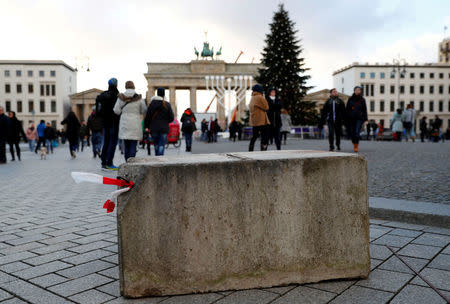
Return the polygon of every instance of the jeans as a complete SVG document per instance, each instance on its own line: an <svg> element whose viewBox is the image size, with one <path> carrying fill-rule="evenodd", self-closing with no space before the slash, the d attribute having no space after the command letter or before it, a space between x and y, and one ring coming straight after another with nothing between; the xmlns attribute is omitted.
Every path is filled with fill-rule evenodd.
<svg viewBox="0 0 450 304"><path fill-rule="evenodd" d="M192 139L193 133L191 132L189 133L184 133L186 145L187 149L188 148L192 146Z"/></svg>
<svg viewBox="0 0 450 304"><path fill-rule="evenodd" d="M111 127L106 127L103 129L104 133L104 142L102 150L101 158L102 162L102 166L112 166L118 139L118 127L113 126Z"/></svg>
<svg viewBox="0 0 450 304"><path fill-rule="evenodd" d="M36 141L34 140L28 140L30 152L33 152L35 148Z"/></svg>
<svg viewBox="0 0 450 304"><path fill-rule="evenodd" d="M6 155L6 140L2 138L0 138L0 163L6 163L7 160Z"/></svg>
<svg viewBox="0 0 450 304"><path fill-rule="evenodd" d="M73 139L75 140L69 140L69 144L70 154L72 154L72 152L77 151L79 146L79 144L78 139Z"/></svg>
<svg viewBox="0 0 450 304"><path fill-rule="evenodd" d="M52 140L48 139L46 139L46 144L48 152L49 152L53 153L53 149Z"/></svg>
<svg viewBox="0 0 450 304"><path fill-rule="evenodd" d="M8 141L9 146L11 155L13 160L15 159L14 149L14 145L15 146L17 154L17 155L20 161L21 153L21 151L19 145L19 141Z"/></svg>
<svg viewBox="0 0 450 304"><path fill-rule="evenodd" d="M167 140L167 135L166 133L158 132L154 132L156 133L152 133L152 136L154 144L155 150L155 154L156 156L160 156L164 155L164 151Z"/></svg>
<svg viewBox="0 0 450 304"><path fill-rule="evenodd" d="M124 144L124 154L125 160L126 162L129 158L134 157L136 156L137 146L137 140L129 140L125 139L123 140Z"/></svg>
<svg viewBox="0 0 450 304"><path fill-rule="evenodd" d="M205 131L203 132L202 133L201 139L203 142L207 141L208 136L206 131Z"/></svg>
<svg viewBox="0 0 450 304"><path fill-rule="evenodd" d="M261 151L263 151L267 150L268 140L268 126L264 125L265 126L254 126L253 129L253 135L250 141L249 150L249 151L253 151L254 149L254 145L259 136L261 136Z"/></svg>
<svg viewBox="0 0 450 304"><path fill-rule="evenodd" d="M103 137L102 132L93 132L91 138L92 144L92 148L94 156L95 157L96 155L100 155L100 153L102 146Z"/></svg>
<svg viewBox="0 0 450 304"><path fill-rule="evenodd" d="M360 136L360 132L363 121L361 120L351 120L349 124L349 133L353 144L359 144Z"/></svg>
<svg viewBox="0 0 450 304"><path fill-rule="evenodd" d="M271 135L275 142L277 149L277 150L281 150L281 137L280 128L276 127L271 127Z"/></svg>
<svg viewBox="0 0 450 304"><path fill-rule="evenodd" d="M38 140L35 150L35 153L37 153L37 152L41 147L41 143L44 147L46 146L45 139L44 137L39 137Z"/></svg>
<svg viewBox="0 0 450 304"><path fill-rule="evenodd" d="M341 124L335 124L335 122L331 121L328 122L329 136L329 141L330 149L334 150L334 135L336 135L336 145L338 148L339 150L340 146L340 140L342 129L342 128Z"/></svg>

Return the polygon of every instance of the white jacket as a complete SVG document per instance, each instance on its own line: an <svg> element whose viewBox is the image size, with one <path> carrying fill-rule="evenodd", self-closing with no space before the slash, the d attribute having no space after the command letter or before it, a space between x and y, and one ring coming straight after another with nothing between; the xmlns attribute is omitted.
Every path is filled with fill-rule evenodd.
<svg viewBox="0 0 450 304"><path fill-rule="evenodd" d="M142 124L142 115L146 113L147 108L145 102L140 95L136 94L135 90L131 89L127 89L124 93L120 94L113 109L116 114L120 115L119 134L120 139L134 140L138 140L142 139L143 135Z"/></svg>

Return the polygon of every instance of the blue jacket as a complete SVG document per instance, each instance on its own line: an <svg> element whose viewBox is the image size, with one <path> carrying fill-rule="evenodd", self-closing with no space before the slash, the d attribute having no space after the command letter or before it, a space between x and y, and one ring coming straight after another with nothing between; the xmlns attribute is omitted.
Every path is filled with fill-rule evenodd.
<svg viewBox="0 0 450 304"><path fill-rule="evenodd" d="M38 136L43 138L45 137L44 132L44 131L46 127L45 123L41 123L37 126L37 130Z"/></svg>

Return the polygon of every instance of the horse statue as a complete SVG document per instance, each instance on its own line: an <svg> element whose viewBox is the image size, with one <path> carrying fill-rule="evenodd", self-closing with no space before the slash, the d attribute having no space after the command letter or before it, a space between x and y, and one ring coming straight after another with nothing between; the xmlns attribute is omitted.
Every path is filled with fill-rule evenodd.
<svg viewBox="0 0 450 304"><path fill-rule="evenodd" d="M216 58L222 55L222 45L217 53L216 51Z"/></svg>
<svg viewBox="0 0 450 304"><path fill-rule="evenodd" d="M199 53L197 49L196 48L195 46L194 48L195 54L198 61L199 55Z"/></svg>
<svg viewBox="0 0 450 304"><path fill-rule="evenodd" d="M208 42L204 42L203 45L203 49L201 53L201 57L204 58L211 57L211 59L213 59L214 53L214 48L209 49L209 44Z"/></svg>

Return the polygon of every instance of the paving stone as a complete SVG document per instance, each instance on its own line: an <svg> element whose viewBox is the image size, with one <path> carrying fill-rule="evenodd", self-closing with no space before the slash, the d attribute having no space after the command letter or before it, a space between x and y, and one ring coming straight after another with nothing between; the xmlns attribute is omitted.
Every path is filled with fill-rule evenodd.
<svg viewBox="0 0 450 304"><path fill-rule="evenodd" d="M422 234L424 232L419 231L411 230L397 228L389 232L389 234L394 235L409 237L413 237L414 238Z"/></svg>
<svg viewBox="0 0 450 304"><path fill-rule="evenodd" d="M407 267L400 259L395 256L391 256L391 257L378 267L378 269L380 269L398 272L406 273L410 274L414 274L414 272ZM407 262L413 269L419 272L421 270L429 263L429 260L425 259L415 258L411 257L401 256L401 258Z"/></svg>
<svg viewBox="0 0 450 304"><path fill-rule="evenodd" d="M117 266L115 267L114 267L98 272L99 274L115 279L119 280L119 267Z"/></svg>
<svg viewBox="0 0 450 304"><path fill-rule="evenodd" d="M196 294L188 295L176 296L168 298L167 299L160 302L156 302L154 303L169 304L201 304L218 303L217 300L224 297L222 295L215 293L208 293L204 294ZM229 302L232 303L244 303L242 302ZM268 294L272 294L267 292L266 292ZM266 302L262 302L260 303L264 303Z"/></svg>
<svg viewBox="0 0 450 304"><path fill-rule="evenodd" d="M14 273L14 275L24 279L29 279L40 276L60 270L66 268L71 267L72 265L59 261L55 261L48 263L37 266L31 267Z"/></svg>
<svg viewBox="0 0 450 304"><path fill-rule="evenodd" d="M382 224L382 226L398 228L414 230L418 230L421 231L427 228L427 226L413 224L401 222L390 222Z"/></svg>
<svg viewBox="0 0 450 304"><path fill-rule="evenodd" d="M32 257L34 257L37 255L35 254L30 252L24 251L26 252L15 253L17 254L12 254L0 257L0 265L3 265L9 263L18 261Z"/></svg>
<svg viewBox="0 0 450 304"><path fill-rule="evenodd" d="M386 245L398 247L402 247L404 246L413 240L415 238L392 235L387 234L381 237L374 241L373 244Z"/></svg>
<svg viewBox="0 0 450 304"><path fill-rule="evenodd" d="M102 286L96 288L96 289L115 297L120 297L120 284L118 280L115 281Z"/></svg>
<svg viewBox="0 0 450 304"><path fill-rule="evenodd" d="M87 276L72 280L50 287L49 290L66 297L85 291L92 289L110 282L113 280L97 274L92 274Z"/></svg>
<svg viewBox="0 0 450 304"><path fill-rule="evenodd" d="M11 273L25 269L32 267L32 266L19 261L17 262L15 262L7 264L0 266L0 270L5 272L7 273Z"/></svg>
<svg viewBox="0 0 450 304"><path fill-rule="evenodd" d="M318 304L323 303L327 303L336 296L336 294L326 291L312 288L304 286L298 286L298 287L290 291L281 297L270 303L278 304L287 303L285 304L292 303L313 303ZM248 302L251 303L261 303L256 301L254 302ZM239 303L237 302L229 302L232 303Z"/></svg>
<svg viewBox="0 0 450 304"><path fill-rule="evenodd" d="M426 266L429 268L434 268L443 270L450 271L450 255L444 254L440 254L434 258L431 262L431 263Z"/></svg>
<svg viewBox="0 0 450 304"><path fill-rule="evenodd" d="M62 251L58 251L43 255L24 260L24 262L37 266L42 264L58 260L72 256L76 255L76 253L64 250L60 250Z"/></svg>
<svg viewBox="0 0 450 304"><path fill-rule="evenodd" d="M408 285L398 293L393 299L390 303L393 304L421 304L425 303L430 304L446 304L445 300L436 293L433 289L420 286Z"/></svg>
<svg viewBox="0 0 450 304"><path fill-rule="evenodd" d="M111 304L153 304L160 303L169 297L154 297L150 298L134 299L129 299L122 297L121 297L114 300L106 302L106 303Z"/></svg>
<svg viewBox="0 0 450 304"><path fill-rule="evenodd" d="M386 303L395 295L389 292L378 290L371 289L358 286L351 286L351 287L338 296L333 300L329 303L336 304L360 303L363 304L379 304Z"/></svg>
<svg viewBox="0 0 450 304"><path fill-rule="evenodd" d="M278 294L261 290L255 289L246 290L236 291L229 295L214 303L222 304L233 303L251 304L249 303L268 303L272 301L279 296ZM162 303L168 302L167 300Z"/></svg>
<svg viewBox="0 0 450 304"><path fill-rule="evenodd" d="M278 287L267 288L263 289L263 290L275 293L282 295L293 289L297 287L296 285L292 285L288 286ZM221 294L228 295L234 292L235 291L229 291L225 292L218 292Z"/></svg>
<svg viewBox="0 0 450 304"><path fill-rule="evenodd" d="M22 280L18 280L2 284L2 288L13 294L14 294L25 300L33 303L52 304L59 304L70 303L70 302L61 297L58 296L46 290L29 283Z"/></svg>
<svg viewBox="0 0 450 304"><path fill-rule="evenodd" d="M371 259L371 270L375 269L379 265L383 262L383 260L373 259Z"/></svg>
<svg viewBox="0 0 450 304"><path fill-rule="evenodd" d="M67 241L71 241L75 240L80 237L79 235L71 233L63 235L62 235L55 237L51 237L41 241L43 243L50 245L60 243Z"/></svg>
<svg viewBox="0 0 450 304"><path fill-rule="evenodd" d="M59 275L66 277L70 279L74 279L85 276L89 274L101 271L115 266L116 265L110 263L99 260L95 260L84 264L82 264L69 268L56 272Z"/></svg>
<svg viewBox="0 0 450 304"><path fill-rule="evenodd" d="M370 254L371 258L379 259L383 260L388 258L389 257L393 254L387 247L382 245L370 244ZM392 248L395 250L396 250L396 248Z"/></svg>
<svg viewBox="0 0 450 304"><path fill-rule="evenodd" d="M108 247L102 248L105 250L112 251L110 252L118 253L118 245L116 244Z"/></svg>
<svg viewBox="0 0 450 304"><path fill-rule="evenodd" d="M423 231L436 234L442 234L450 236L450 229L443 228L437 227L428 227Z"/></svg>
<svg viewBox="0 0 450 304"><path fill-rule="evenodd" d="M444 254L449 254L450 256L450 245L449 245L441 252Z"/></svg>
<svg viewBox="0 0 450 304"><path fill-rule="evenodd" d="M48 235L55 237L72 233L84 230L86 228L80 227L78 227L74 226L76 227L72 227L65 229L52 229L52 231L45 233Z"/></svg>
<svg viewBox="0 0 450 304"><path fill-rule="evenodd" d="M444 247L450 244L450 236L444 235L426 233L415 239L412 243L417 244L427 245L440 247Z"/></svg>
<svg viewBox="0 0 450 304"><path fill-rule="evenodd" d="M355 284L356 280L340 280L336 281L330 281L322 282L311 284L307 284L306 286L327 291L338 294L343 292L343 291L347 289L354 284Z"/></svg>
<svg viewBox="0 0 450 304"><path fill-rule="evenodd" d="M372 217L369 221L371 225L372 224L380 225L384 223L388 223L389 221L377 219L372 219Z"/></svg>
<svg viewBox="0 0 450 304"><path fill-rule="evenodd" d="M96 235L91 235L83 237L78 238L74 240L72 241L74 242L82 245L84 244L88 244L97 241L106 240L106 235L104 234L94 234ZM117 241L116 239L115 241Z"/></svg>
<svg viewBox="0 0 450 304"><path fill-rule="evenodd" d="M398 253L401 255L420 258L429 259L433 258L440 250L440 248L436 247L422 245L416 244L408 244L408 245L401 249Z"/></svg>
<svg viewBox="0 0 450 304"><path fill-rule="evenodd" d="M40 241L49 238L49 236L42 234L41 234L30 235L32 236L23 237L7 241L5 242L7 243L14 246L32 242L36 241Z"/></svg>
<svg viewBox="0 0 450 304"><path fill-rule="evenodd" d="M13 297L14 296L9 293L0 289L0 301L2 301Z"/></svg>
<svg viewBox="0 0 450 304"><path fill-rule="evenodd" d="M102 260L112 263L116 264L117 266L118 262L118 256L119 255L116 254L112 255L102 258Z"/></svg>
<svg viewBox="0 0 450 304"><path fill-rule="evenodd" d="M62 283L68 281L68 279L66 278L53 273L45 275L29 280L31 282L40 286L46 288L50 286Z"/></svg>
<svg viewBox="0 0 450 304"><path fill-rule="evenodd" d="M41 255L51 253L53 252L62 250L67 249L72 247L77 246L77 244L70 242L60 242L62 243L52 244L54 245L45 246L35 249L34 249L31 251Z"/></svg>
<svg viewBox="0 0 450 304"><path fill-rule="evenodd" d="M84 253L90 251L97 250L95 249L100 249L104 247L108 247L112 245L112 243L104 241L97 241L91 243L74 247L73 247L68 250L79 253Z"/></svg>
<svg viewBox="0 0 450 304"><path fill-rule="evenodd" d="M69 299L77 303L86 304L96 304L103 303L107 301L116 298L112 296L101 292L96 290L88 290L88 291L77 294L73 296L69 297Z"/></svg>
<svg viewBox="0 0 450 304"><path fill-rule="evenodd" d="M448 291L450 291L450 271L446 271L438 269L426 268L419 273L423 276L423 277L436 287L436 288ZM428 287L428 285L421 279L417 276L411 281L411 284L414 284Z"/></svg>
<svg viewBox="0 0 450 304"><path fill-rule="evenodd" d="M384 235L389 232L389 229L379 229L370 227L370 237L371 239L375 239L380 237Z"/></svg>
<svg viewBox="0 0 450 304"><path fill-rule="evenodd" d="M6 255L13 255L21 252L28 251L33 251L38 249L36 248L41 248L45 246L44 244L36 242L30 242L32 243L28 243L20 245L11 246L7 248L0 250L0 253Z"/></svg>
<svg viewBox="0 0 450 304"><path fill-rule="evenodd" d="M396 292L402 288L403 286L407 284L409 280L413 278L413 275L402 273L389 271L385 270L377 269L370 273L369 278L364 280L361 280L356 283L359 286L367 287L385 291Z"/></svg>
<svg viewBox="0 0 450 304"><path fill-rule="evenodd" d="M81 254L77 254L71 257L62 259L62 261L76 265L82 264L90 261L108 257L114 254L111 253L111 252L103 250L96 250ZM118 264L118 258L116 254L115 260L115 264Z"/></svg>
<svg viewBox="0 0 450 304"><path fill-rule="evenodd" d="M91 229L87 229L82 231L77 232L77 234L85 236L87 236L99 234L104 235L104 233L113 229L115 229L109 226L111 226L110 223L107 223L107 226L104 226Z"/></svg>
<svg viewBox="0 0 450 304"><path fill-rule="evenodd" d="M3 304L27 304L27 302L23 301L16 297L17 298L12 298L8 300L0 302Z"/></svg>

